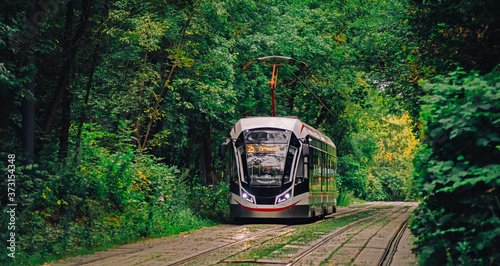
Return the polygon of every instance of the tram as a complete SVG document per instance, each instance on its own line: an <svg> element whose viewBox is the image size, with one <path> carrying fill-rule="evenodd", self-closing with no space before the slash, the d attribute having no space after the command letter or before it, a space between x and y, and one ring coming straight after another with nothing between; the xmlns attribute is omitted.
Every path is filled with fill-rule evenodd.
<svg viewBox="0 0 500 266"><path fill-rule="evenodd" d="M321 217L336 212L336 202L337 192L335 175L337 166L336 148L331 139L294 117L252 117L241 119L235 124L230 133L230 138L224 139L220 146L219 154L227 161L226 175L230 184L230 209L231 217L235 219L246 218L308 218Z"/></svg>

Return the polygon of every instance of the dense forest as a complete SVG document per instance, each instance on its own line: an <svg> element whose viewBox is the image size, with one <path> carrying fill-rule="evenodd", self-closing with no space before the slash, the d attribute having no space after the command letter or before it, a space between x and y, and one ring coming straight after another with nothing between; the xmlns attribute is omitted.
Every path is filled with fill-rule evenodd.
<svg viewBox="0 0 500 266"><path fill-rule="evenodd" d="M148 0L84 0L0 1L0 138L0 165L5 174L0 183L1 217L0 263L37 264L139 240L170 235L227 220L227 187L224 177L224 164L217 155L218 144L240 117L271 115L271 66L255 63L243 70L244 66L257 58L270 55L291 57L308 64L284 64L277 69L276 102L278 116L295 116L331 137L338 149L337 186L340 190L339 202L347 204L354 199L373 200L421 201L411 227L416 239L416 250L423 264L438 265L448 264L487 265L500 263L500 24L500 2L489 0L428 1L412 0L281 0Z"/></svg>

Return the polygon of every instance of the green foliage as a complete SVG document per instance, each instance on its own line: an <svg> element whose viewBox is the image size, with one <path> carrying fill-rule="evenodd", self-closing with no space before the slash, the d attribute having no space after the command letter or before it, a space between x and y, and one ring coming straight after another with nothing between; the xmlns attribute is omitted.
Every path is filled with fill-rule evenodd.
<svg viewBox="0 0 500 266"><path fill-rule="evenodd" d="M211 186L200 186L201 180L195 179L192 186L189 197L190 198L189 203L190 208L194 213L200 217L214 221L222 222L226 222L230 220L229 207L229 186L224 183L221 184L217 187Z"/></svg>
<svg viewBox="0 0 500 266"><path fill-rule="evenodd" d="M348 206L354 203L361 203L366 201L354 196L353 192L349 192L345 190L341 191L340 191L338 196L337 199L337 206Z"/></svg>
<svg viewBox="0 0 500 266"><path fill-rule="evenodd" d="M207 219L220 222L227 217L227 187L220 179L221 160L214 155L218 144L238 118L246 116L267 116L271 115L269 83L272 67L256 63L242 72L243 65L261 56L278 55L294 57L309 64L308 70L286 64L279 67L276 101L279 116L295 116L332 137L338 148L339 182L340 194L374 200L404 199L410 184L407 180L409 154L399 148L414 141L407 132L413 123L408 119L399 127L390 127L389 119L402 117L407 108L412 115L418 111L414 104L419 92L414 77L415 57L405 0L389 1L379 0L305 1L293 0L177 1L95 0L87 11L77 4L59 3L42 21L35 37L20 45L11 41L13 36L23 34L27 1L12 1L3 3L7 11L0 16L0 78L1 92L0 124L1 150L23 155L21 142L23 114L22 101L34 97L36 103L34 160L37 166L19 170L23 186L21 193L28 205L20 216L25 226L22 255L40 258L55 254L73 254L85 248L98 248L114 242L123 243L133 239L165 235L200 226ZM36 94L31 96L26 88L30 75L36 76ZM24 65L24 59L32 53L35 58L35 65ZM383 159L389 152L396 158L387 164ZM62 137L69 135L69 145L65 145ZM31 233L26 231L31 227L37 228Z"/></svg>
<svg viewBox="0 0 500 266"><path fill-rule="evenodd" d="M44 170L40 165L20 166L16 168L18 188L16 192L22 205L17 217L16 263L41 263L66 256L97 250L148 238L166 236L212 224L207 218L216 218L214 216L199 218L198 209L191 209L193 196L199 196L204 188L195 184L192 194L176 167L169 167L158 162L159 159L136 152L128 133L122 129L115 133L107 133L95 125L85 125L80 153L81 159L76 166L70 165L63 167L49 161L44 164L52 166ZM205 191L202 196L215 201L210 204L217 204L217 214L224 213L227 206L213 199L226 199L227 188L217 190ZM8 230L4 230L9 217L4 211L1 217L3 234L7 234ZM14 262L7 257L4 241L2 251L2 261Z"/></svg>
<svg viewBox="0 0 500 266"><path fill-rule="evenodd" d="M411 189L412 185L411 181L413 172L413 167L412 162L419 142L415 137L412 131L412 122L408 114L405 114L400 116L388 115L380 120L379 129L377 133L380 140L377 147L378 148L373 157L372 173L374 180L380 182L385 197L384 199L395 201L412 200L413 197Z"/></svg>
<svg viewBox="0 0 500 266"><path fill-rule="evenodd" d="M347 193L348 191L353 192L356 196L364 198L368 192L367 189L367 182L366 178L368 174L366 167L363 167L360 163L355 157L351 156L343 156L338 159L338 164L340 168L339 171L340 172L337 176L337 186L339 189L340 193Z"/></svg>
<svg viewBox="0 0 500 266"><path fill-rule="evenodd" d="M497 33L500 24L498 20L500 5L499 1L479 0L456 0L426 1L412 0L410 9L411 15L409 23L413 30L416 45L412 48L416 76L423 77L427 74L434 75L438 72L442 74L455 69L459 65L467 70L477 69L490 72L498 63L499 54Z"/></svg>
<svg viewBox="0 0 500 266"><path fill-rule="evenodd" d="M500 212L500 137L500 72L496 70L484 76L479 76L476 72L469 73L458 71L424 84L424 88L430 95L423 97L422 115L423 133L427 144L421 148L416 159L415 181L421 194L422 202L417 211L412 227L412 232L418 237L417 250L422 256L424 264L437 265L465 265L495 265L500 263L500 222L499 218Z"/></svg>
<svg viewBox="0 0 500 266"><path fill-rule="evenodd" d="M349 139L349 143L352 148L351 155L339 157L339 166L338 187L349 190L362 199L371 200L394 200L399 201L412 200L413 196L411 179L413 170L412 161L419 142L415 137L411 129L413 123L410 119L408 114L397 115L385 114L381 110L376 113L372 110L364 110L352 112L351 118L357 126L359 132L352 133ZM383 98L372 101L375 109Z"/></svg>

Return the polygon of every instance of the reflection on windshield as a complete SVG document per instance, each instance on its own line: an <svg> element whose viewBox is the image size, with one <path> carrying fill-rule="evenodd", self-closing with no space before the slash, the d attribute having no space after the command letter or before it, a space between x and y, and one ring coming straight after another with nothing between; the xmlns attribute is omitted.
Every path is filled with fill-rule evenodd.
<svg viewBox="0 0 500 266"><path fill-rule="evenodd" d="M277 187L281 186L287 154L288 140L292 132L275 130L254 130L245 134L246 151L249 180L249 186L270 187Z"/></svg>
<svg viewBox="0 0 500 266"><path fill-rule="evenodd" d="M246 132L245 137L245 141L247 144L250 143L274 143L287 144L289 139L290 133L289 131L267 130L252 130L254 131Z"/></svg>
<svg viewBox="0 0 500 266"><path fill-rule="evenodd" d="M248 172L250 178L250 182L249 182L251 186L281 186L281 179L283 175L284 169L284 164L286 157L286 145L279 145L280 150L272 152L263 152L247 153Z"/></svg>

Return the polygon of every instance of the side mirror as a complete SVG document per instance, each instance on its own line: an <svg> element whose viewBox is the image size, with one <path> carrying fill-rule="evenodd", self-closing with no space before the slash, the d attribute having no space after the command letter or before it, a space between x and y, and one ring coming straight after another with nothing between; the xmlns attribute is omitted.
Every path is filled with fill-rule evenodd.
<svg viewBox="0 0 500 266"><path fill-rule="evenodd" d="M302 144L302 150L303 156L308 157L309 155L309 145L307 144Z"/></svg>
<svg viewBox="0 0 500 266"><path fill-rule="evenodd" d="M231 141L231 139L229 138L225 138L221 143L219 149L219 156L223 158L225 156L228 146Z"/></svg>

